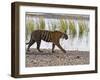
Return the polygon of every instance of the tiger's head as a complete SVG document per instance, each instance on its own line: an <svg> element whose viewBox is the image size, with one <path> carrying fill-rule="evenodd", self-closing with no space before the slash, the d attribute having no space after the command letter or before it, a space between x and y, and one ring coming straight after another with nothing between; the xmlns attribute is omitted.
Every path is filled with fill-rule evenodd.
<svg viewBox="0 0 100 80"><path fill-rule="evenodd" d="M63 36L63 38L67 40L68 39L68 35L64 33Z"/></svg>

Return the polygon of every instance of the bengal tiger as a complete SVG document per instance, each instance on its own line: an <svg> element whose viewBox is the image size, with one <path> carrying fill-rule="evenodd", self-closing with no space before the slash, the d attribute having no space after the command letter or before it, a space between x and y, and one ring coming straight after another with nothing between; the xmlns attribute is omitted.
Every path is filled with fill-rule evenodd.
<svg viewBox="0 0 100 80"><path fill-rule="evenodd" d="M29 49L36 41L37 45L37 50L40 52L42 52L40 49L41 40L43 40L47 42L52 42L52 53L54 53L55 44L58 48L60 48L65 54L66 52L61 46L59 42L60 38L63 38L67 40L68 39L68 35L59 31L55 31L41 30L35 30L31 33L31 37L29 42L25 44L29 44L27 50L28 52L29 50Z"/></svg>

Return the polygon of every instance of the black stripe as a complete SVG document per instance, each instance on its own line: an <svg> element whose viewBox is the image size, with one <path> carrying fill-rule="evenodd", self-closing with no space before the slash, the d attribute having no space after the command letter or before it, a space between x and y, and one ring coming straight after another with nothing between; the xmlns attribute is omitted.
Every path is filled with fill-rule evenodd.
<svg viewBox="0 0 100 80"><path fill-rule="evenodd" d="M46 31L44 31L43 38L44 42L46 38Z"/></svg>
<svg viewBox="0 0 100 80"><path fill-rule="evenodd" d="M46 31L46 36L45 40L48 41L49 31Z"/></svg>
<svg viewBox="0 0 100 80"><path fill-rule="evenodd" d="M51 32L49 32L48 39L49 42L50 40L50 38Z"/></svg>
<svg viewBox="0 0 100 80"><path fill-rule="evenodd" d="M41 34L41 39L48 42L51 41L51 32L49 31L43 31Z"/></svg>
<svg viewBox="0 0 100 80"><path fill-rule="evenodd" d="M44 31L42 31L41 36L42 40L43 39Z"/></svg>
<svg viewBox="0 0 100 80"><path fill-rule="evenodd" d="M44 34L45 30L44 32L43 30L41 38L44 39Z"/></svg>

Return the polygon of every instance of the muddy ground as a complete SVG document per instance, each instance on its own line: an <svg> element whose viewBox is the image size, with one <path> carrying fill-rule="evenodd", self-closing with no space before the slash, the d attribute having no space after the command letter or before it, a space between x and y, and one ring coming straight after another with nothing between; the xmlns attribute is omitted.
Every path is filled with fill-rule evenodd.
<svg viewBox="0 0 100 80"><path fill-rule="evenodd" d="M32 48L31 47L30 52L26 52L26 67L35 67L50 66L54 66L69 65L80 65L89 64L89 57L90 59L89 55L89 51L68 51L65 53L64 53L60 50L55 50L55 51L53 54L50 49L40 49L44 52L38 52L37 49Z"/></svg>

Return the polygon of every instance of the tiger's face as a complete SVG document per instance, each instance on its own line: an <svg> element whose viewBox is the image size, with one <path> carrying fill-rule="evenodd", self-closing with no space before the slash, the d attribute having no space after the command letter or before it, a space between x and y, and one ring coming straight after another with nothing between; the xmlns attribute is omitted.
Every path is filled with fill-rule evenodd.
<svg viewBox="0 0 100 80"><path fill-rule="evenodd" d="M67 40L68 39L68 35L66 33L65 35L64 33L63 38Z"/></svg>

